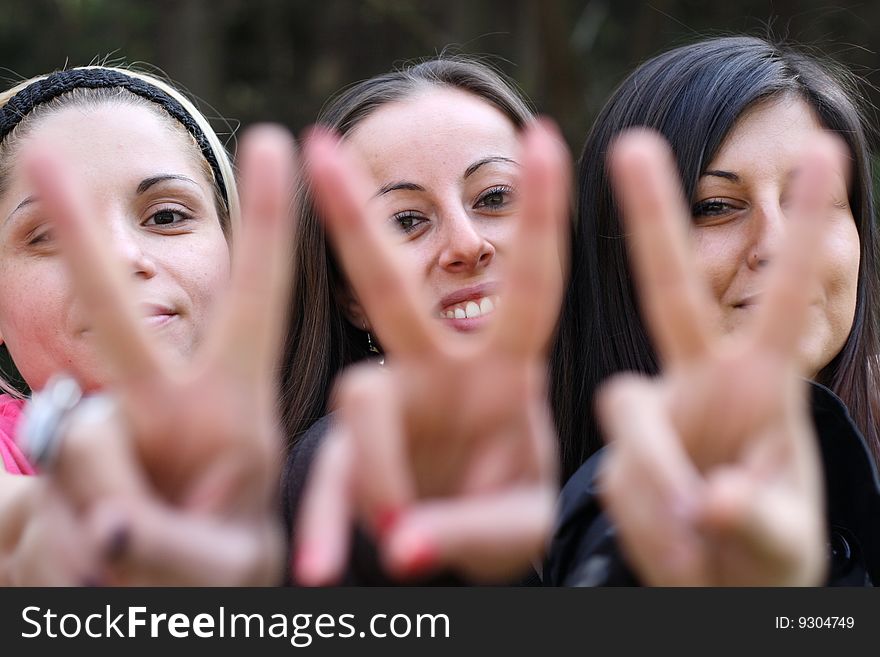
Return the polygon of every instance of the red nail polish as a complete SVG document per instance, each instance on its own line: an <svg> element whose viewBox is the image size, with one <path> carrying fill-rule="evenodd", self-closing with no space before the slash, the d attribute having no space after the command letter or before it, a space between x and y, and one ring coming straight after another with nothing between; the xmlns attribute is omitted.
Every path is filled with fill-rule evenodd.
<svg viewBox="0 0 880 657"><path fill-rule="evenodd" d="M412 549L404 563L402 570L405 576L411 578L421 577L434 569L438 562L438 554L435 548L431 544L421 540L418 545Z"/></svg>
<svg viewBox="0 0 880 657"><path fill-rule="evenodd" d="M375 522L376 530L380 539L387 535L397 523L401 515L401 509L396 507L389 507L379 511L376 515Z"/></svg>

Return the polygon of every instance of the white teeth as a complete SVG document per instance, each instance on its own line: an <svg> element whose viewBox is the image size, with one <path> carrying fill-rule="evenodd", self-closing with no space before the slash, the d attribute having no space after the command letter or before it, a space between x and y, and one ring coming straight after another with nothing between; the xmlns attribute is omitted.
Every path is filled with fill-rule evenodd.
<svg viewBox="0 0 880 657"><path fill-rule="evenodd" d="M492 295L469 301L460 304L439 312L440 318L455 319L476 318L491 313L498 308L500 299L498 295Z"/></svg>

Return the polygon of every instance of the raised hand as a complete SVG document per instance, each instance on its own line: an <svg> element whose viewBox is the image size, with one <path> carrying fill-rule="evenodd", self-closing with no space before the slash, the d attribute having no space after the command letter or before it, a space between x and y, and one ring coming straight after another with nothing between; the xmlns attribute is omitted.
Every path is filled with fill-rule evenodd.
<svg viewBox="0 0 880 657"><path fill-rule="evenodd" d="M462 336L446 330L433 317L402 258L383 231L384 222L366 209L373 191L333 137L317 132L306 147L313 189L340 261L389 357L385 368L362 365L343 375L337 386L338 421L318 453L302 504L296 536L295 577L304 584L327 584L340 577L347 560L352 521L360 521L376 540L384 566L392 576L407 577L447 569L474 580L500 580L521 574L531 561L539 558L553 523L557 485L555 437L547 402L546 354L558 317L564 273L564 237L568 216L569 160L560 138L546 124L529 127L522 141L521 213L494 322L483 334Z"/></svg>
<svg viewBox="0 0 880 657"><path fill-rule="evenodd" d="M656 585L819 585L825 565L824 507L818 446L808 411L807 385L798 355L816 282L811 254L821 235L821 216L829 200L828 185L837 150L831 143L816 143L806 151L788 214L788 240L768 276L763 299L748 330L723 337L716 327L713 304L690 260L687 229L689 219L675 175L676 167L665 143L655 135L639 131L621 137L612 152L611 166L628 233L632 268L645 320L662 363L663 375L653 380L628 374L615 378L601 390L597 402L600 423L610 443L602 475L602 495L628 559L645 583Z"/></svg>
<svg viewBox="0 0 880 657"><path fill-rule="evenodd" d="M44 151L28 167L49 215L55 219L58 238L76 289L91 318L100 350L112 368L106 391L117 401L117 408L76 415L65 439L53 477L79 509L92 534L114 544L113 559L100 577L126 583L272 583L278 581L282 540L274 510L281 447L275 409L276 397L274 368L285 323L295 175L293 138L283 129L266 125L249 131L241 146L243 226L235 235L230 291L191 362L175 359L150 341L138 316L128 275L103 244L98 226L90 219L89 200L73 184L62 162Z"/></svg>

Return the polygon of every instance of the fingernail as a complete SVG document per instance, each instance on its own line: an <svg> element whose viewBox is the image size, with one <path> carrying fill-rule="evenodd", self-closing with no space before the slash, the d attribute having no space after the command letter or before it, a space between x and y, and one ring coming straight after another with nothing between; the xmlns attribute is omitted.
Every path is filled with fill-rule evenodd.
<svg viewBox="0 0 880 657"><path fill-rule="evenodd" d="M297 551L295 559L295 564L292 570L293 579L301 584L305 586L319 586L321 583L321 561L320 556L312 546L302 546Z"/></svg>
<svg viewBox="0 0 880 657"><path fill-rule="evenodd" d="M415 578L423 576L434 569L438 562L438 553L434 546L423 539L410 549L410 550L402 565L401 571L404 576L410 578Z"/></svg>
<svg viewBox="0 0 880 657"><path fill-rule="evenodd" d="M109 538L105 547L104 557L109 561L116 561L123 557L127 551L130 541L130 531L127 526L123 525L114 529Z"/></svg>
<svg viewBox="0 0 880 657"><path fill-rule="evenodd" d="M394 527L397 523L401 515L401 509L397 507L387 507L376 514L375 524L377 533L380 540L388 534Z"/></svg>

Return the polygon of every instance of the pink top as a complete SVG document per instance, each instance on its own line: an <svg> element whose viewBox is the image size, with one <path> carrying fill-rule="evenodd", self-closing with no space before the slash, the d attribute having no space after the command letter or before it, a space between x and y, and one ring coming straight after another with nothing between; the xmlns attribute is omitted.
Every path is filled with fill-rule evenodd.
<svg viewBox="0 0 880 657"><path fill-rule="evenodd" d="M35 474L34 468L30 465L15 441L15 436L24 401L4 394L0 396L0 458L6 471L12 474L31 475Z"/></svg>

